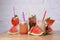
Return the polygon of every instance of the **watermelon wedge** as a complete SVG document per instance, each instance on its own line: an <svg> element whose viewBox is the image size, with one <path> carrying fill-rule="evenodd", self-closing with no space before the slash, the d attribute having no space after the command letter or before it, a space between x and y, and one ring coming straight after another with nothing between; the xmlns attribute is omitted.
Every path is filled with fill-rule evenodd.
<svg viewBox="0 0 60 40"><path fill-rule="evenodd" d="M35 27L34 25L28 33L29 34L33 35L38 36L43 34L43 32L37 24Z"/></svg>
<svg viewBox="0 0 60 40"><path fill-rule="evenodd" d="M10 34L17 34L18 32L17 28L13 26L8 32Z"/></svg>

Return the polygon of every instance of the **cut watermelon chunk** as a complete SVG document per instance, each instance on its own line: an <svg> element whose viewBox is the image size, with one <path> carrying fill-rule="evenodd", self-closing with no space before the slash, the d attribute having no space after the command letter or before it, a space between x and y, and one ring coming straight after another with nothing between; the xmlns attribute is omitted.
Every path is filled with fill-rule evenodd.
<svg viewBox="0 0 60 40"><path fill-rule="evenodd" d="M34 28L33 26L28 33L32 33L32 32Z"/></svg>
<svg viewBox="0 0 60 40"><path fill-rule="evenodd" d="M18 32L17 28L13 26L8 32L10 34L17 34Z"/></svg>
<svg viewBox="0 0 60 40"><path fill-rule="evenodd" d="M43 32L37 24L36 26L32 27L30 31L29 30L29 34L34 35L38 35L36 36L41 35L43 34Z"/></svg>

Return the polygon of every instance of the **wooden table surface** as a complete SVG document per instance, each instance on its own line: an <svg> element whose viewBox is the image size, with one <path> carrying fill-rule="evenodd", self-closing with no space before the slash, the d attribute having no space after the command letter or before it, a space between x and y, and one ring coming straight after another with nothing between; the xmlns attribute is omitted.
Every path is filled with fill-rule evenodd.
<svg viewBox="0 0 60 40"><path fill-rule="evenodd" d="M49 35L42 36L38 36L26 35L18 35L20 34L16 35L9 35L8 33L4 33L0 34L0 40L60 40L60 31L54 31L53 34Z"/></svg>

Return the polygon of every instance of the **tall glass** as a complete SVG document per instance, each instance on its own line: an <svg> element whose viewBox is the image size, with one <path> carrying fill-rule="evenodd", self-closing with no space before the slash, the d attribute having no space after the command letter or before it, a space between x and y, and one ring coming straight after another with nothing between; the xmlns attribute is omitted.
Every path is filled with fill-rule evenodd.
<svg viewBox="0 0 60 40"><path fill-rule="evenodd" d="M31 27L36 25L36 18L30 17L29 17L28 21L29 19L29 25L31 30Z"/></svg>
<svg viewBox="0 0 60 40"><path fill-rule="evenodd" d="M19 19L15 14L14 18L13 16L11 20L12 26L11 28L10 28L8 33L13 34L19 33L18 32L17 26L19 23Z"/></svg>
<svg viewBox="0 0 60 40"><path fill-rule="evenodd" d="M27 22L20 22L20 34L28 34L28 26Z"/></svg>

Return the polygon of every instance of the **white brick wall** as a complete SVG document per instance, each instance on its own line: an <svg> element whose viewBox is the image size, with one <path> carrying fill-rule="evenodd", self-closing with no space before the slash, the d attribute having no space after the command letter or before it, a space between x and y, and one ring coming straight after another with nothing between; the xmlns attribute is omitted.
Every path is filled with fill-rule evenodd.
<svg viewBox="0 0 60 40"><path fill-rule="evenodd" d="M28 12L29 14L28 10L30 10L30 13L33 14L37 14L37 19L41 19L43 15L43 11L45 7L47 11L47 16L46 17L50 16L50 17L55 19L56 20L53 26L52 25L53 30L60 30L60 0L0 0L0 33L3 32L7 31L11 26L11 22L10 21L13 15L13 6L17 7L16 8L16 12L19 16L19 18L23 20L22 17L22 13L21 15L22 11L24 11L26 16L25 16L27 20L28 16Z"/></svg>

